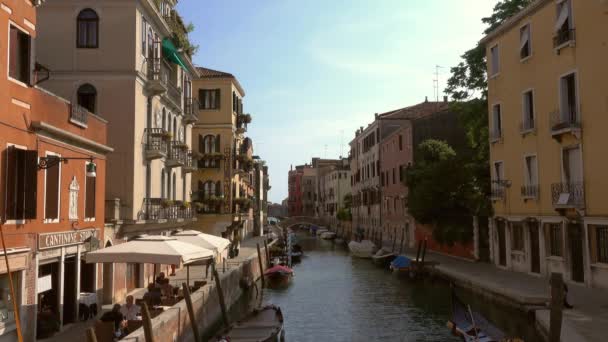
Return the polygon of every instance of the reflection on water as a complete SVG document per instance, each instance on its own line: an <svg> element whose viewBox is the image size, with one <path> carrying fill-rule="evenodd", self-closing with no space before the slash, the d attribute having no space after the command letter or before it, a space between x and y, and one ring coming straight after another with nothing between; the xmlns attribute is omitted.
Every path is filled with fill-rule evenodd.
<svg viewBox="0 0 608 342"><path fill-rule="evenodd" d="M394 275L387 271L377 267L368 259L351 258L346 248L334 245L329 241L319 240L301 235L298 240L306 252L302 262L294 266L295 276L289 288L279 290L265 289L261 299L265 302L280 305L286 318L285 325L286 341L461 341L452 336L446 326L451 309L449 285L436 279L414 282ZM461 298L471 303L472 308L482 313L508 332L517 333L527 341L537 341L532 324L527 322L526 317L517 311L500 308L470 294L459 292ZM242 318L246 307L255 300L244 300L231 309L233 318ZM250 294L255 298L255 290Z"/></svg>

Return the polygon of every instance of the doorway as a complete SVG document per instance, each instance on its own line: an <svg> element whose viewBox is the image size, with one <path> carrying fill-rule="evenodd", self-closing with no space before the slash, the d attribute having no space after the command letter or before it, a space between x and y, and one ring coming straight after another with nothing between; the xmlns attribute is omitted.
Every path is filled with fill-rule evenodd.
<svg viewBox="0 0 608 342"><path fill-rule="evenodd" d="M539 233L539 229L538 222L528 222L530 238L531 258L531 273L540 273L540 256Z"/></svg>
<svg viewBox="0 0 608 342"><path fill-rule="evenodd" d="M584 272L583 249L583 231L581 225L577 224L568 224L568 232L570 253L571 267L571 276L573 281L580 282L584 282Z"/></svg>
<svg viewBox="0 0 608 342"><path fill-rule="evenodd" d="M76 290L76 262L77 260L75 256L70 257L66 257L64 261L64 282L63 305L63 325L75 322L76 316L76 301L77 297Z"/></svg>
<svg viewBox="0 0 608 342"><path fill-rule="evenodd" d="M488 227L489 217L478 217L478 236L479 246L478 244L479 252L479 261L484 262L490 262L490 256L489 225Z"/></svg>
<svg viewBox="0 0 608 342"><path fill-rule="evenodd" d="M127 292L129 292L136 288L138 288L139 280L139 264L133 263L127 263L126 266L127 270L126 274L127 284Z"/></svg>
<svg viewBox="0 0 608 342"><path fill-rule="evenodd" d="M505 234L506 236L505 227L505 222L501 220L497 221L496 220L496 225L498 234L499 260L499 265L502 266L506 267L507 266L506 259L506 239Z"/></svg>

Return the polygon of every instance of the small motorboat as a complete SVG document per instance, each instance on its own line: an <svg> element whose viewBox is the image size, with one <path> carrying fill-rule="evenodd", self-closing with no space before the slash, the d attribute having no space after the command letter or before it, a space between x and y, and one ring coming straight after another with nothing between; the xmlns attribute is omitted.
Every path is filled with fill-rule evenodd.
<svg viewBox="0 0 608 342"><path fill-rule="evenodd" d="M264 275L268 281L268 285L275 288L284 287L288 285L292 278L294 273L292 269L286 266L281 265L277 265L267 269L264 273Z"/></svg>
<svg viewBox="0 0 608 342"><path fill-rule="evenodd" d="M284 341L284 337L285 333L283 329L283 324L284 318L281 310L278 306L272 305L268 305L263 307L256 309L244 319L231 326L227 331L217 338L217 342L247 342L252 341L267 342Z"/></svg>
<svg viewBox="0 0 608 342"><path fill-rule="evenodd" d="M432 268L439 264L435 261L429 261L415 260L403 255L399 255L390 262L390 268L393 272L401 274L407 275L411 278L420 277L430 273Z"/></svg>
<svg viewBox="0 0 608 342"><path fill-rule="evenodd" d="M361 258L371 258L376 249L375 245L372 241L368 240L364 240L360 242L355 241L351 241L348 245L350 251L353 256Z"/></svg>
<svg viewBox="0 0 608 342"><path fill-rule="evenodd" d="M412 271L413 271L413 263L412 259L411 259L406 256L400 255L396 257L390 262L390 269L394 272L399 272L408 273Z"/></svg>
<svg viewBox="0 0 608 342"><path fill-rule="evenodd" d="M523 342L523 340L518 338L507 338L505 333L488 321L485 317L478 313L471 310L470 306L465 304L456 295L452 285L452 319L447 324L453 335L461 337L464 342Z"/></svg>
<svg viewBox="0 0 608 342"><path fill-rule="evenodd" d="M332 240L336 238L336 233L334 232L329 231L325 231L320 234L320 238L326 240Z"/></svg>
<svg viewBox="0 0 608 342"><path fill-rule="evenodd" d="M394 252L381 248L372 256L372 260L376 265L381 266L387 266L398 256Z"/></svg>

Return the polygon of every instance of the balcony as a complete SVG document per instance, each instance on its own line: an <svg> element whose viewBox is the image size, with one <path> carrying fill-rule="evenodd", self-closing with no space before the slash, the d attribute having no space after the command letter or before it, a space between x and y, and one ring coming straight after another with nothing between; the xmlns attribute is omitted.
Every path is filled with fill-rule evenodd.
<svg viewBox="0 0 608 342"><path fill-rule="evenodd" d="M536 132L536 128L535 121L530 119L528 119L521 121L519 127L520 129L520 133L523 135L530 133Z"/></svg>
<svg viewBox="0 0 608 342"><path fill-rule="evenodd" d="M166 96L171 104L173 106L174 110L181 112L182 110L182 90L175 84L171 81L168 82L168 83Z"/></svg>
<svg viewBox="0 0 608 342"><path fill-rule="evenodd" d="M185 98L184 101L184 116L182 120L183 124L192 124L197 122L198 120L198 114L197 112L199 107L199 103L197 99L193 98Z"/></svg>
<svg viewBox="0 0 608 342"><path fill-rule="evenodd" d="M562 136L566 134L573 134L576 138L580 138L581 129L582 125L578 114L575 108L570 108L567 112L555 111L550 114L550 124L551 134L554 139L561 141Z"/></svg>
<svg viewBox="0 0 608 342"><path fill-rule="evenodd" d="M501 129L491 129L489 133L489 138L491 143L501 142L503 136L502 131Z"/></svg>
<svg viewBox="0 0 608 342"><path fill-rule="evenodd" d="M146 91L153 96L162 94L167 91L167 85L169 76L169 72L167 68L162 64L162 59L159 57L155 57L153 58L148 58L147 63L147 73L148 80L145 86ZM160 44L160 42L156 42L155 44Z"/></svg>
<svg viewBox="0 0 608 342"><path fill-rule="evenodd" d="M566 44L573 45L575 41L575 29L563 29L558 32L553 38L553 45L555 49L558 49Z"/></svg>
<svg viewBox="0 0 608 342"><path fill-rule="evenodd" d="M493 184L491 188L490 199L493 201L497 201L504 200L505 198L505 188L503 185Z"/></svg>
<svg viewBox="0 0 608 342"><path fill-rule="evenodd" d="M77 104L73 103L72 102L70 113L69 122L82 128L87 128L88 115L89 113L87 109Z"/></svg>
<svg viewBox="0 0 608 342"><path fill-rule="evenodd" d="M188 146L184 143L180 141L172 141L168 143L168 150L167 155L165 161L165 165L168 167L179 167L184 166Z"/></svg>
<svg viewBox="0 0 608 342"><path fill-rule="evenodd" d="M521 195L524 200L533 199L538 199L539 187L538 185L525 185L521 187Z"/></svg>
<svg viewBox="0 0 608 342"><path fill-rule="evenodd" d="M189 202L180 201L176 201L160 198L144 198L144 204L142 210L144 220L178 220L191 219L195 216Z"/></svg>
<svg viewBox="0 0 608 342"><path fill-rule="evenodd" d="M183 166L182 167L182 171L185 173L190 173L194 171L196 171L198 165L197 164L197 160L195 157L198 153L194 152L191 150L187 150L184 157L185 157Z"/></svg>
<svg viewBox="0 0 608 342"><path fill-rule="evenodd" d="M585 207L584 184L583 182L571 182L569 183L556 183L552 184L552 202L555 209L566 209L571 208L580 209Z"/></svg>
<svg viewBox="0 0 608 342"><path fill-rule="evenodd" d="M167 156L168 149L167 148L167 132L160 128L146 128L144 131L144 136L145 156L147 160L159 159Z"/></svg>

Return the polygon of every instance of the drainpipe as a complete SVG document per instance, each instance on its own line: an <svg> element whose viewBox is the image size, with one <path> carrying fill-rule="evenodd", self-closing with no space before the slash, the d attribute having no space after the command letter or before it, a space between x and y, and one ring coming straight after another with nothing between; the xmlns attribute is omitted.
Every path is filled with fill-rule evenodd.
<svg viewBox="0 0 608 342"><path fill-rule="evenodd" d="M145 181L146 191L146 198L150 198L151 196L151 163L148 159L146 162L146 177ZM146 121L146 125L147 129L152 127L152 96L148 96L147 99L147 108ZM146 214L150 211L146 210ZM150 208L145 208L148 209Z"/></svg>

